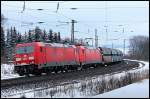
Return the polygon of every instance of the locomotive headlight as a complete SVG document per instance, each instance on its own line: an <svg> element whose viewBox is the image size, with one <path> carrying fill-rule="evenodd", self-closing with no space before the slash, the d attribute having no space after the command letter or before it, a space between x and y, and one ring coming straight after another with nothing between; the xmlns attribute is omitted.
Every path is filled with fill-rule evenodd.
<svg viewBox="0 0 150 99"><path fill-rule="evenodd" d="M31 61L32 64L34 64L34 61Z"/></svg>
<svg viewBox="0 0 150 99"><path fill-rule="evenodd" d="M16 61L21 61L21 58L16 58Z"/></svg>
<svg viewBox="0 0 150 99"><path fill-rule="evenodd" d="M33 59L31 62L30 60L30 64L34 64L34 63Z"/></svg>
<svg viewBox="0 0 150 99"><path fill-rule="evenodd" d="M20 63L17 63L17 65L20 65Z"/></svg>
<svg viewBox="0 0 150 99"><path fill-rule="evenodd" d="M29 60L34 60L34 57L29 57Z"/></svg>

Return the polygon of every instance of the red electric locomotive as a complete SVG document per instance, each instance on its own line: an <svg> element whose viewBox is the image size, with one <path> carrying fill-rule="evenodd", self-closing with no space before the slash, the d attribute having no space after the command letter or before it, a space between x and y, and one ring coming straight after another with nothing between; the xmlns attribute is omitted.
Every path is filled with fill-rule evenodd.
<svg viewBox="0 0 150 99"><path fill-rule="evenodd" d="M53 71L58 72L56 71L62 70L75 69L82 68L82 66L86 67L89 64L98 64L102 63L102 56L100 50L101 49L91 48L86 47L79 45L68 45L52 43L34 42L31 43L17 44L16 48L15 63L15 73L16 71L19 75L32 74L42 74L40 73L45 72L47 73Z"/></svg>

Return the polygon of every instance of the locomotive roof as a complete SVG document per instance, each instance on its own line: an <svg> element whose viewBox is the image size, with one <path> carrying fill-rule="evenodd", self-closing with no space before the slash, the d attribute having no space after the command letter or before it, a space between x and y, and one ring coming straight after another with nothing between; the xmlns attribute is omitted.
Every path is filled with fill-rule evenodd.
<svg viewBox="0 0 150 99"><path fill-rule="evenodd" d="M20 43L15 46L31 46L35 44L42 44L39 42L31 42L27 43Z"/></svg>
<svg viewBox="0 0 150 99"><path fill-rule="evenodd" d="M56 43L45 43L43 44L55 47L74 47L75 48L77 46L73 45L66 44Z"/></svg>
<svg viewBox="0 0 150 99"><path fill-rule="evenodd" d="M28 43L16 44L19 46L29 45L36 44L44 46L46 45L54 47L71 47L76 48L78 45L62 44L60 43L51 43L37 42L30 42L32 43ZM79 45L80 49L81 48L86 49L84 48L89 49L96 49L96 47L86 46Z"/></svg>

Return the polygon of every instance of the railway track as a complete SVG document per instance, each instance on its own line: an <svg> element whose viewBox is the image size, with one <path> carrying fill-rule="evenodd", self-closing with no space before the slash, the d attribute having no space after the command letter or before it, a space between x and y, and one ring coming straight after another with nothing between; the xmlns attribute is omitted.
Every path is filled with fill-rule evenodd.
<svg viewBox="0 0 150 99"><path fill-rule="evenodd" d="M47 82L46 81L54 83L63 81L70 79L70 80L77 79L81 79L86 77L90 77L90 76L92 77L94 75L99 75L118 72L125 71L132 69L138 68L139 65L138 62L136 62L125 60L125 61L120 63L111 65L112 66L103 67L99 66L95 68L92 69L92 68L84 70L72 72L60 73L55 74L51 74L39 76L23 77L19 78L15 78L11 79L1 80L1 89L5 89L6 87L6 89L10 87L15 86L26 84L28 84L39 83L43 81Z"/></svg>

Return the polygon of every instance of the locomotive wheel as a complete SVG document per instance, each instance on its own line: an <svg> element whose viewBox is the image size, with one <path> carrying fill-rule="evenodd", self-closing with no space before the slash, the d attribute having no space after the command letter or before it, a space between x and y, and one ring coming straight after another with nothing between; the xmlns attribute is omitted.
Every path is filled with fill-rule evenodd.
<svg viewBox="0 0 150 99"><path fill-rule="evenodd" d="M65 72L64 71L64 67L61 67L61 73Z"/></svg>
<svg viewBox="0 0 150 99"><path fill-rule="evenodd" d="M94 68L98 67L97 66L97 64L94 64Z"/></svg>
<svg viewBox="0 0 150 99"><path fill-rule="evenodd" d="M83 68L80 70L88 69L89 67L89 65L85 65L81 67Z"/></svg>
<svg viewBox="0 0 150 99"><path fill-rule="evenodd" d="M74 68L74 71L77 71L78 67L76 65Z"/></svg>
<svg viewBox="0 0 150 99"><path fill-rule="evenodd" d="M66 72L68 72L68 67L66 65L64 68L65 73Z"/></svg>
<svg viewBox="0 0 150 99"><path fill-rule="evenodd" d="M29 70L25 68L24 71L25 69L25 74L28 78L29 76Z"/></svg>
<svg viewBox="0 0 150 99"><path fill-rule="evenodd" d="M41 75L41 72L37 72L34 74L38 75Z"/></svg>
<svg viewBox="0 0 150 99"><path fill-rule="evenodd" d="M41 75L41 71L40 70L36 70L35 73L35 75Z"/></svg>
<svg viewBox="0 0 150 99"><path fill-rule="evenodd" d="M55 68L54 71L56 73L58 73L58 69L57 71L58 68Z"/></svg>
<svg viewBox="0 0 150 99"><path fill-rule="evenodd" d="M49 68L46 72L47 75L51 74L51 70Z"/></svg>
<svg viewBox="0 0 150 99"><path fill-rule="evenodd" d="M30 77L29 74L26 74L26 77Z"/></svg>
<svg viewBox="0 0 150 99"><path fill-rule="evenodd" d="M58 71L56 70L53 71L56 73L58 73Z"/></svg>
<svg viewBox="0 0 150 99"><path fill-rule="evenodd" d="M73 66L73 71L76 71L77 69L77 67L75 66Z"/></svg>
<svg viewBox="0 0 150 99"><path fill-rule="evenodd" d="M80 68L79 66L77 70L82 70L83 69L81 65Z"/></svg>
<svg viewBox="0 0 150 99"><path fill-rule="evenodd" d="M19 75L19 76L23 76L25 74L20 72Z"/></svg>
<svg viewBox="0 0 150 99"><path fill-rule="evenodd" d="M24 71L22 70L21 70L18 72L19 76L23 76L24 75Z"/></svg>
<svg viewBox="0 0 150 99"><path fill-rule="evenodd" d="M66 67L65 70L64 68L65 72L68 72L68 69Z"/></svg>

